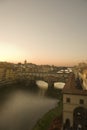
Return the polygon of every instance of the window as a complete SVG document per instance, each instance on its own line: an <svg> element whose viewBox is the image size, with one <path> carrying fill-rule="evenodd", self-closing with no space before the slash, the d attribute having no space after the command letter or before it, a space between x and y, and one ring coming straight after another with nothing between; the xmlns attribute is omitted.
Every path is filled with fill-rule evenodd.
<svg viewBox="0 0 87 130"><path fill-rule="evenodd" d="M82 99L80 99L80 104L84 104L84 100Z"/></svg>
<svg viewBox="0 0 87 130"><path fill-rule="evenodd" d="M69 103L70 103L70 98L66 98L66 102Z"/></svg>

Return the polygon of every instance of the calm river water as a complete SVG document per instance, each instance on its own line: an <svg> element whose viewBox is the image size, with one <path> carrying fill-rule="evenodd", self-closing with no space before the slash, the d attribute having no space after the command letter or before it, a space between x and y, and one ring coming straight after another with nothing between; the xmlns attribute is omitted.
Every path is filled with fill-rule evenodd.
<svg viewBox="0 0 87 130"><path fill-rule="evenodd" d="M38 120L39 119L47 112L51 109L55 107L57 103L57 101L56 99L48 98L37 93L32 92L28 89L24 89L20 87L18 87L18 88L14 86L14 87L11 86L7 88L0 88L0 130L31 130Z"/></svg>

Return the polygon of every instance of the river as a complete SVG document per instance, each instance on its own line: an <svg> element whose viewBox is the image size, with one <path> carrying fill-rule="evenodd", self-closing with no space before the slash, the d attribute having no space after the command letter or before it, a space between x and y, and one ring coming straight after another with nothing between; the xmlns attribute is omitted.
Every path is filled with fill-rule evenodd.
<svg viewBox="0 0 87 130"><path fill-rule="evenodd" d="M41 95L37 93L32 92L28 89L23 88L15 86L9 86L11 87L0 88L0 130L32 130L33 127L40 118L47 112L51 109L55 107L57 103L58 100L56 99L49 98Z"/></svg>

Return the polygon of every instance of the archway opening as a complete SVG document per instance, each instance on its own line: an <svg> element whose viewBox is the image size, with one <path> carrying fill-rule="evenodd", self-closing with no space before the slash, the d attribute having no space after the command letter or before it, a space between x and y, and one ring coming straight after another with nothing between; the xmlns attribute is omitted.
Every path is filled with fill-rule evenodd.
<svg viewBox="0 0 87 130"><path fill-rule="evenodd" d="M87 109L86 109L83 107L78 107L74 109L73 114L73 126L74 130L87 130Z"/></svg>

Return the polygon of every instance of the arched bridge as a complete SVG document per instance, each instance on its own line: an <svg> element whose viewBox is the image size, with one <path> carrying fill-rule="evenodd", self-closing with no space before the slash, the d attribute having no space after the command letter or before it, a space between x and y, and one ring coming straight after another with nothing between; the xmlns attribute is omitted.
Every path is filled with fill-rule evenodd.
<svg viewBox="0 0 87 130"><path fill-rule="evenodd" d="M8 84L13 84L15 82L21 81L19 82L25 81L27 84L32 81L32 82L36 82L38 80L42 80L48 83L49 86L51 86L55 83L53 82L66 82L67 78L68 80L69 73L53 73L47 72L49 73L43 72L36 72L22 71L16 71L18 72L10 70L9 71L5 71L2 75L0 79L0 86Z"/></svg>
<svg viewBox="0 0 87 130"><path fill-rule="evenodd" d="M19 73L16 78L20 79L18 80L22 80L31 81L42 80L48 83L49 86L51 86L55 83L53 82L66 82L67 78L68 80L69 73L36 73L38 72L34 73L36 72L31 73L27 72L29 73Z"/></svg>

